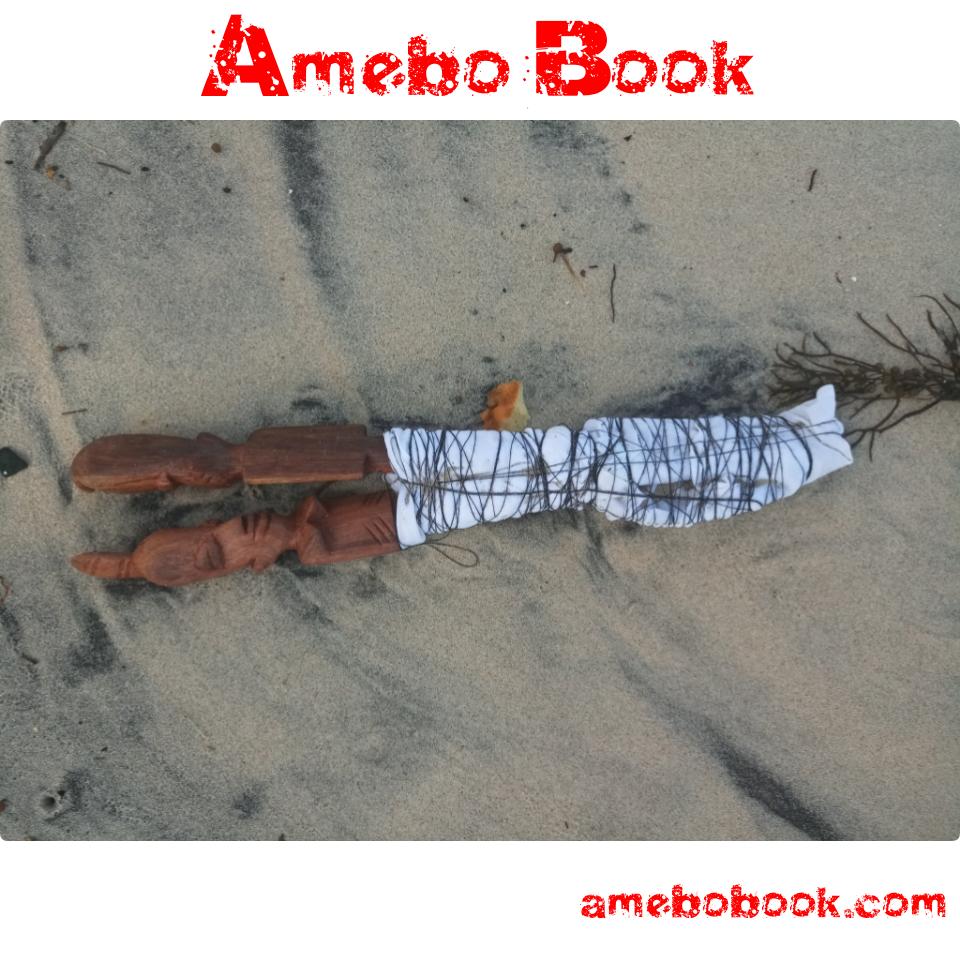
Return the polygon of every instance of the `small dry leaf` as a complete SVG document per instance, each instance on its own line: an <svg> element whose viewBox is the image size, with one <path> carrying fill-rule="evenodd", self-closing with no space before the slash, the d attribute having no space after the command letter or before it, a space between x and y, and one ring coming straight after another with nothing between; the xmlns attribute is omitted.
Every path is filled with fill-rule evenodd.
<svg viewBox="0 0 960 960"><path fill-rule="evenodd" d="M487 407L480 415L484 430L503 430L520 433L529 423L529 414L524 402L522 382L517 379L496 385L487 395Z"/></svg>

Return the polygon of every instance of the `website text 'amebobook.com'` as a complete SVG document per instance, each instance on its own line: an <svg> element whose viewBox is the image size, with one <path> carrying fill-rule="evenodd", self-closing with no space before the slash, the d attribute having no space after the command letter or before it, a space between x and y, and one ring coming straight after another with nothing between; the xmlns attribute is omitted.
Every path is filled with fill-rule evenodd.
<svg viewBox="0 0 960 960"><path fill-rule="evenodd" d="M893 891L883 894L865 894L852 901L844 900L840 894L828 894L826 887L818 887L814 893L803 891L791 893L744 891L739 884L734 884L728 894L713 891L703 895L685 890L678 884L673 886L670 894L619 893L604 895L592 893L583 896L580 906L582 917L600 919L617 916L695 918L716 918L723 917L744 918L792 916L799 917L866 919L878 917L926 916L944 918L946 914L945 894L941 893L905 893Z"/></svg>

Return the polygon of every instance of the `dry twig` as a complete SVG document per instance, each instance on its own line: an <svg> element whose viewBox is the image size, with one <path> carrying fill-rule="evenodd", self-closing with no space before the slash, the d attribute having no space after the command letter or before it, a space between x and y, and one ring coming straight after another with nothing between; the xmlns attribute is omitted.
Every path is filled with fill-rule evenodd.
<svg viewBox="0 0 960 960"><path fill-rule="evenodd" d="M848 429L847 435L852 447L868 439L868 451L871 458L877 437L911 417L917 416L944 401L960 401L960 328L955 317L960 317L960 304L944 293L941 298L928 295L921 297L935 306L926 308L926 323L938 340L941 349L935 352L924 348L888 314L884 325L872 323L858 312L857 319L886 345L909 358L910 365L900 366L868 361L835 352L819 333L804 337L799 347L783 343L776 351L777 361L770 370L775 380L770 392L776 400L789 404L801 402L820 386L831 383L837 388L839 410L847 410L850 422L874 407L874 419L861 426L856 424Z"/></svg>

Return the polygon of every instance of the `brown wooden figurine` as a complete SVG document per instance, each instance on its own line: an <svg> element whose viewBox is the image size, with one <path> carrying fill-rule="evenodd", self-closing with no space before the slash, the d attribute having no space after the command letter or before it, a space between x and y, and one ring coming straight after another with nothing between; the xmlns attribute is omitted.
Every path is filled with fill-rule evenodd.
<svg viewBox="0 0 960 960"><path fill-rule="evenodd" d="M198 527L161 529L146 537L131 554L94 552L77 555L70 561L76 569L93 576L116 579L144 579L161 586L174 587L218 577L246 568L260 573L290 549L297 552L302 563L316 565L390 554L400 549L395 530L393 496L389 490L368 494L349 495L322 501L315 495L308 495L290 516L268 511L243 515L221 523L211 521Z"/></svg>
<svg viewBox="0 0 960 960"><path fill-rule="evenodd" d="M205 432L193 439L157 435L129 434L102 437L83 447L71 464L74 483L85 491L128 493L172 489L177 486L224 487L238 483L261 484L303 483L358 479L369 473L390 471L390 465L382 437L368 437L363 425L338 424L303 427L280 427L257 430L243 444L233 444Z"/></svg>
<svg viewBox="0 0 960 960"><path fill-rule="evenodd" d="M141 578L162 586L178 586L218 577L247 567L260 573L286 551L295 550L304 564L317 565L382 555L398 551L393 494L387 489L371 494L356 494L321 500L315 494L306 497L291 516L265 511L190 528L159 530L148 536L131 554L96 552L80 554L70 561L76 569L93 576L122 579ZM241 482L260 484L357 480L369 473L391 470L382 438L368 437L362 425L327 425L310 427L286 427L257 430L244 444L232 444L208 433L193 439L151 435L119 435L99 438L80 450L73 463L72 473L75 484L83 490L128 493L171 489L177 486L222 487Z"/></svg>

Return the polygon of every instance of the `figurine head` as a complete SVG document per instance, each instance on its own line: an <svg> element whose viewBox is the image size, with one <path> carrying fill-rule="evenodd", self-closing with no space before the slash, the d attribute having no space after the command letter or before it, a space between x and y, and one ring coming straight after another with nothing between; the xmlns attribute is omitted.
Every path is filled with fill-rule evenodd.
<svg viewBox="0 0 960 960"><path fill-rule="evenodd" d="M89 553L76 556L70 561L77 570L95 576L114 579L145 579L160 586L173 587L215 578L245 568L260 572L274 562L281 553L290 548L293 529L287 518L266 512L237 517L224 523L211 522L200 527L159 530L145 538L132 554Z"/></svg>

